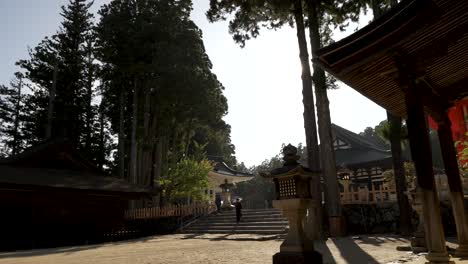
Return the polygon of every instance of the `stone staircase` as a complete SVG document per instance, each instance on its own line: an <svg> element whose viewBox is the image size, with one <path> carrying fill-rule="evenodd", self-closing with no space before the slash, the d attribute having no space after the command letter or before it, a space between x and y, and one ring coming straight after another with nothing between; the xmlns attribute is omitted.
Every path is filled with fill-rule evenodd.
<svg viewBox="0 0 468 264"><path fill-rule="evenodd" d="M240 223L236 224L235 210L218 213L213 214L204 218L198 220L192 224L184 228L180 233L218 233L241 234L282 234L286 233L288 225L287 219L281 214L280 210L274 209L245 209L241 211L243 215Z"/></svg>

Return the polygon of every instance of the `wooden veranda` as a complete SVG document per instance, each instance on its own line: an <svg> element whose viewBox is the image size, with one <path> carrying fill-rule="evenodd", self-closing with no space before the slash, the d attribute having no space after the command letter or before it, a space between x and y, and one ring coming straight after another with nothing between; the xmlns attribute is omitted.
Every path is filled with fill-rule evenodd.
<svg viewBox="0 0 468 264"><path fill-rule="evenodd" d="M438 199L435 188L430 144L428 134L427 115L431 116L438 124L438 133L451 195L451 200L457 228L459 246L456 253L460 256L468 256L468 226L463 204L464 200L462 186L452 134L450 121L447 114L448 109L455 103L468 95L468 1L450 0L406 0L390 11L360 30L340 41L319 50L314 56L314 62L343 82L394 114L406 119L409 133L411 152L417 172L417 181L422 192L425 230L429 253L426 258L432 263L447 263L451 260L446 249Z"/></svg>

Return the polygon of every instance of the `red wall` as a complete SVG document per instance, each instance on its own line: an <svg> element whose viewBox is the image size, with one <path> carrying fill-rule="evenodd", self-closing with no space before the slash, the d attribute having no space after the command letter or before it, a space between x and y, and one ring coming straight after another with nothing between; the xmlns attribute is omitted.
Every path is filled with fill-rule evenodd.
<svg viewBox="0 0 468 264"><path fill-rule="evenodd" d="M464 99L459 101L456 105L449 110L448 114L452 124L451 129L452 127L452 132L454 141L468 141L467 131L468 113L468 99ZM429 116L429 126L433 129L437 129L437 123ZM460 145L458 147L458 151L461 151L464 147ZM462 162L464 165L468 165L468 159Z"/></svg>

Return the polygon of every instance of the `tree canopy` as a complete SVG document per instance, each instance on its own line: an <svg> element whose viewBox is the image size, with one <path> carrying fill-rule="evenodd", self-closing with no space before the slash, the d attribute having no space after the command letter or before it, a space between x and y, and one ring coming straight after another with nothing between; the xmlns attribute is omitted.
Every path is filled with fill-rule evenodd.
<svg viewBox="0 0 468 264"><path fill-rule="evenodd" d="M200 190L205 187L210 166L204 159L205 155L222 156L231 166L236 165L235 148L230 139L231 128L223 119L228 110L227 100L223 93L224 87L212 71L212 64L206 53L202 38L202 32L191 19L192 0L113 0L99 9L99 21L95 24L94 16L88 11L94 2L87 0L70 0L60 13L63 19L60 27L54 35L45 37L37 46L29 50L29 58L17 61L22 71L10 86L0 86L0 120L2 127L0 137L3 156L15 154L23 149L46 139L60 137L68 138L86 157L113 175L122 177L134 183L153 186L163 194L171 193L176 196L186 195L200 198ZM29 91L22 92L23 87Z"/></svg>

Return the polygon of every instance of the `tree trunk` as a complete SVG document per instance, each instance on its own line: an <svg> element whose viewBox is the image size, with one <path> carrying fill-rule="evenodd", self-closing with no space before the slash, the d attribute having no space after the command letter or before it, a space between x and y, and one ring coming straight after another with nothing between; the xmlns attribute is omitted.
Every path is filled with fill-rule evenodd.
<svg viewBox="0 0 468 264"><path fill-rule="evenodd" d="M86 87L87 92L86 99L87 100L86 105L86 122L85 149L86 153L92 153L91 146L92 135L93 127L93 113L92 109L93 83L93 66L91 53L92 51L92 47L90 41L88 44L88 49L89 49L87 65L88 69L88 73Z"/></svg>
<svg viewBox="0 0 468 264"><path fill-rule="evenodd" d="M320 163L318 141L317 135L316 120L314 104L314 99L312 87L312 79L309 62L309 58L307 48L307 44L304 25L302 8L300 0L296 0L294 3L295 9L294 13L295 17L300 55L299 55L302 67L302 88L304 111L303 113L307 147L308 163L309 168L316 170L320 170Z"/></svg>
<svg viewBox="0 0 468 264"><path fill-rule="evenodd" d="M329 218L330 217L342 217L340 195L336 169L335 155L332 140L331 122L328 97L327 96L327 89L325 72L315 64L313 64L313 81L315 86L315 90L317 102L317 110L320 145L323 176L325 185L325 200ZM316 3L315 1L309 0L305 2L307 3L309 22L309 34L312 53L313 57L321 45L321 40L319 30L319 20Z"/></svg>
<svg viewBox="0 0 468 264"><path fill-rule="evenodd" d="M301 77L302 81L302 89L304 110L303 114L306 139L308 167L313 170L320 170L320 165L319 150L318 143L316 121L314 102L314 98L312 88L312 79L309 62L309 58L303 17L302 0L294 0L294 14L297 32L297 36L300 55L299 53L302 69L302 73ZM312 180L311 187L313 194L313 196L317 203L312 207L319 209L317 210L309 209L309 213L306 226L305 228L307 233L315 240L320 238L322 232L313 232L321 230L321 228L316 228L321 226L321 197L320 178Z"/></svg>
<svg viewBox="0 0 468 264"><path fill-rule="evenodd" d="M49 92L48 113L47 118L47 122L45 134L46 139L50 139L52 135L52 130L53 116L55 99L56 87L58 71L58 63L56 58L56 61L54 65L53 79L52 86Z"/></svg>
<svg viewBox="0 0 468 264"><path fill-rule="evenodd" d="M411 232L411 222L410 207L408 199L406 195L406 182L405 173L402 156L401 139L401 129L402 123L401 118L393 115L389 112L387 112L387 119L390 125L390 138L392 157L396 190L397 198L398 203L400 212L400 232L404 235L409 235Z"/></svg>
<svg viewBox="0 0 468 264"><path fill-rule="evenodd" d="M105 158L105 137L104 124L105 118L104 120L104 115L102 107L100 107L99 120L100 127L99 136L99 150L98 165L101 170L104 169Z"/></svg>
<svg viewBox="0 0 468 264"><path fill-rule="evenodd" d="M400 117L395 116L391 113L387 111L387 120L390 126L390 132L389 139L391 146L392 158L397 199L400 213L399 222L400 232L404 235L409 235L411 232L411 210L406 192L407 191L406 184L405 172L403 163L401 141L401 131L402 121ZM384 13L383 12L377 0L372 0L372 8L374 15L374 20ZM396 1L392 1L392 7L396 6Z"/></svg>
<svg viewBox="0 0 468 264"><path fill-rule="evenodd" d="M150 126L150 120L151 116L150 112L151 94L148 88L145 95L144 112L143 130L144 132L144 140L142 148L143 160L143 164L142 172L143 170L142 181L142 185L150 185L151 165L151 151L149 151L151 144L152 144Z"/></svg>
<svg viewBox="0 0 468 264"><path fill-rule="evenodd" d="M126 178L125 177L125 127L124 129L125 121L124 123L125 117L125 92L123 86L121 92L120 96L120 100L119 127L119 177L122 179Z"/></svg>
<svg viewBox="0 0 468 264"><path fill-rule="evenodd" d="M20 120L19 116L20 114L21 100L22 92L21 94L22 86L22 77L19 77L19 81L17 89L17 98L15 108L14 125L12 154L15 155L18 153L19 139L19 120Z"/></svg>
<svg viewBox="0 0 468 264"><path fill-rule="evenodd" d="M137 183L137 141L136 137L137 127L138 99L137 86L137 79L135 76L134 81L133 97L132 108L132 122L131 131L130 162L130 172L129 179L130 177L130 182L135 183Z"/></svg>

